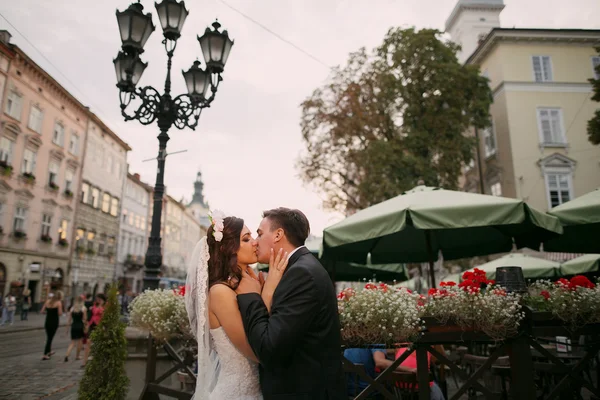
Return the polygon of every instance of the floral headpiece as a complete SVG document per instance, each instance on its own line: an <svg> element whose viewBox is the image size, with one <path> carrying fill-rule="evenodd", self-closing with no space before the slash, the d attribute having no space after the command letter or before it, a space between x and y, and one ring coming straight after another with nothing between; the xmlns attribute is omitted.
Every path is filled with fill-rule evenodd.
<svg viewBox="0 0 600 400"><path fill-rule="evenodd" d="M211 211L208 216L213 227L213 235L216 241L219 242L223 239L224 219L226 217L224 212L220 210L216 209Z"/></svg>

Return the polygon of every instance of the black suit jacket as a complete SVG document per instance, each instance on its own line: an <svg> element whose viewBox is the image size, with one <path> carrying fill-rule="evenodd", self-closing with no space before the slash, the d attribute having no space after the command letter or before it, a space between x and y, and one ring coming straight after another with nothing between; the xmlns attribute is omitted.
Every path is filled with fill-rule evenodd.
<svg viewBox="0 0 600 400"><path fill-rule="evenodd" d="M290 259L286 270L274 294L270 317L260 295L254 293L238 295L237 298L248 340L254 352L260 361L260 382L265 400L288 399L346 399L341 358L340 325L335 290L328 274L316 258L303 246L295 252Z"/></svg>

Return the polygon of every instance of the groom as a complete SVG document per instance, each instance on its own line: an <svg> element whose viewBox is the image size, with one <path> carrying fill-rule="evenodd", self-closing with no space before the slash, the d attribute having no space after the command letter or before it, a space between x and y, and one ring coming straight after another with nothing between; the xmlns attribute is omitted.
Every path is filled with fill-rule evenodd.
<svg viewBox="0 0 600 400"><path fill-rule="evenodd" d="M273 297L270 316L260 296L261 284L245 273L236 291L238 302L249 343L260 362L260 382L265 400L288 399L346 399L341 358L340 327L335 290L327 272L304 245L310 229L308 220L301 211L284 208L279 208L263 212L263 218L258 229L258 262L268 264L270 256L270 249L274 249L275 255L281 249L288 254L289 259L287 267Z"/></svg>

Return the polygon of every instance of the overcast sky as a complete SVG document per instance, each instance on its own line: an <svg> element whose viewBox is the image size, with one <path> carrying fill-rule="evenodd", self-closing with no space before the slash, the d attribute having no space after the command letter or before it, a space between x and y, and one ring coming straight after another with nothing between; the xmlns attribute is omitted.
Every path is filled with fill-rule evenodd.
<svg viewBox="0 0 600 400"><path fill-rule="evenodd" d="M201 53L196 37L217 17L235 42L217 97L212 107L204 111L196 131L171 129L168 151L189 150L167 159L166 180L167 190L173 197L191 199L196 174L199 168L204 175L205 195L212 206L244 218L250 229L256 230L262 210L280 205L302 209L310 219L313 233L320 235L323 228L341 219L340 215L324 212L321 206L321 194L303 184L294 165L303 148L299 125L301 102L328 77L329 69L232 10L219 0L188 0L186 4L190 12L175 54L173 69L173 94L185 92L181 69L187 70ZM134 149L129 154L130 173L138 172L147 183L154 184L157 163L141 161L157 156L157 125L143 126L136 122L123 123L120 113L114 70L112 61L121 46L114 10L124 10L130 3L122 0L20 0L0 2L0 13L14 25L21 35L0 18L0 29L7 29L14 35L12 40L101 118ZM443 30L445 21L457 0L224 0L229 4L308 52L326 65L333 66L345 63L348 53L362 46L373 48L380 43L386 31L393 26L431 27ZM569 28L600 29L600 6L597 0L505 0L506 7L501 16L502 27ZM162 89L166 70L166 57L161 43L162 33L153 1L141 0L146 12L152 12L157 28L147 43L143 59L149 64L140 83ZM31 42L56 68L49 64L27 41Z"/></svg>

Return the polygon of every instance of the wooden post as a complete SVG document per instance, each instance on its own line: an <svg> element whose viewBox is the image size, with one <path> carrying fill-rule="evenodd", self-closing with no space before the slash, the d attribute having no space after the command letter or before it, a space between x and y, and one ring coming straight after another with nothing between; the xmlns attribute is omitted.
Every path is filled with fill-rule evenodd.
<svg viewBox="0 0 600 400"><path fill-rule="evenodd" d="M429 375L428 354L426 347L418 346L416 347L417 369L417 377L419 389L419 400L430 400L430 388L429 384L430 382Z"/></svg>
<svg viewBox="0 0 600 400"><path fill-rule="evenodd" d="M511 341L508 347L508 353L510 362L511 376L511 397L515 399L536 399L536 392L534 380L534 368L530 346L526 335L521 335Z"/></svg>
<svg viewBox="0 0 600 400"><path fill-rule="evenodd" d="M149 392L149 387L156 379L156 374L157 352L154 342L151 335L149 335L148 340L147 354L145 383L144 388L140 396L140 400L160 400L158 394L156 393Z"/></svg>

